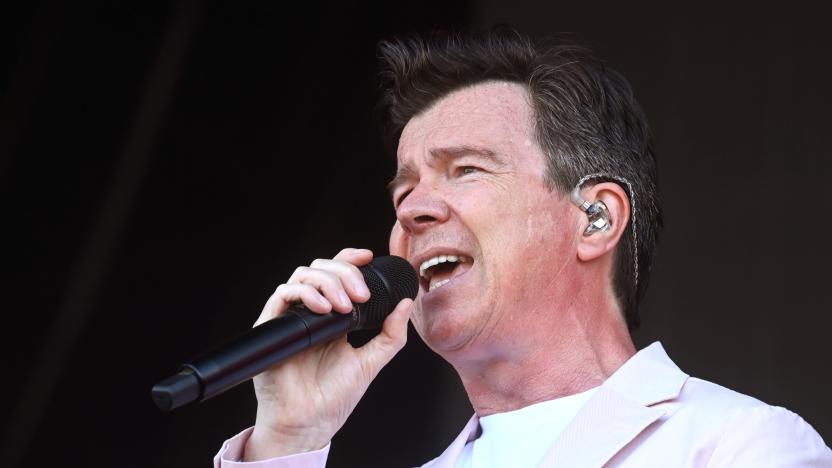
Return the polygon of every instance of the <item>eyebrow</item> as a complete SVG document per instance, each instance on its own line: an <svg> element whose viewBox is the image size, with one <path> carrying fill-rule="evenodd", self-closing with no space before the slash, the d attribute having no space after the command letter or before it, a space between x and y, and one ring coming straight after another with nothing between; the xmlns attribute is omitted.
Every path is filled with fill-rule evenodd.
<svg viewBox="0 0 832 468"><path fill-rule="evenodd" d="M430 150L430 159L447 161L466 156L478 156L490 160L491 162L502 166L503 163L494 151L484 148L466 145L446 147ZM417 172L414 166L410 164L405 164L398 169L394 178L386 185L391 197L397 188L409 179L414 178Z"/></svg>

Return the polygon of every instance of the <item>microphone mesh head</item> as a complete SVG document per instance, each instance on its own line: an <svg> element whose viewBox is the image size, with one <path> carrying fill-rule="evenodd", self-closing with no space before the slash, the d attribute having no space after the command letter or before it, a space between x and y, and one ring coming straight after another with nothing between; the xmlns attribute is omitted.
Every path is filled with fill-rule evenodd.
<svg viewBox="0 0 832 468"><path fill-rule="evenodd" d="M364 304L357 304L364 316L364 324L361 328L376 328L381 326L384 320L401 300L405 298L415 298L419 290L418 277L412 265L406 260L397 256L383 256L377 258L370 264L360 268L371 294L371 298Z"/></svg>

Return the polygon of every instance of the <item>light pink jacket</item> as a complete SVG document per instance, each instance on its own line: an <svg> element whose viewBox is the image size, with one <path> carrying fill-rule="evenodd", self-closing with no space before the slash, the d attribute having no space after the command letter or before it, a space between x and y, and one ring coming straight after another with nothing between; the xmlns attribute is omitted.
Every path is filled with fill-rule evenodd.
<svg viewBox="0 0 832 468"><path fill-rule="evenodd" d="M671 361L659 343L654 343L632 357L602 385L553 444L539 466L548 467L832 467L832 453L814 429L797 415L783 408L770 406L753 398L687 375ZM251 428L226 442L214 460L215 467L284 468L307 467L324 467L329 447L316 451L258 462L238 463ZM475 415L448 448L438 457L423 466L431 468L453 468L466 442L475 439L479 424Z"/></svg>

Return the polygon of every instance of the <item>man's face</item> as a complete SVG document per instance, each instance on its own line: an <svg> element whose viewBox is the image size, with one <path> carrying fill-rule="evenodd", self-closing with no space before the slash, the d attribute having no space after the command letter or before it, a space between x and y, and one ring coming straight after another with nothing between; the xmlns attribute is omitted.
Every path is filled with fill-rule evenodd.
<svg viewBox="0 0 832 468"><path fill-rule="evenodd" d="M527 91L519 83L489 82L454 92L408 122L403 131L398 148L398 174L391 187L398 220L391 235L390 252L408 258L420 274L421 286L412 320L417 330L430 347L441 354L463 351L468 353L493 352L514 347L524 328L557 323L556 311L573 286L567 285L575 260L575 241L577 234L577 210L571 208L567 197L545 186L545 157L535 138Z"/></svg>

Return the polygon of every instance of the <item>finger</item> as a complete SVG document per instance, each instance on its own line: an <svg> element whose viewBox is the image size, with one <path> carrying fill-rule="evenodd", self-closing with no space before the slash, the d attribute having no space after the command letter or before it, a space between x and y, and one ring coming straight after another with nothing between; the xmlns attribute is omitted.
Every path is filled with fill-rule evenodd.
<svg viewBox="0 0 832 468"><path fill-rule="evenodd" d="M363 276L358 267L353 264L340 260L318 259L313 261L310 267L317 270L324 270L336 275L347 294L352 301L362 303L367 301L370 296L370 292L366 284Z"/></svg>
<svg viewBox="0 0 832 468"><path fill-rule="evenodd" d="M385 320L381 332L364 346L356 350L359 359L365 372L369 379L373 379L378 373L404 346L407 340L407 324L413 309L413 300L405 297L396 307L393 311Z"/></svg>
<svg viewBox="0 0 832 468"><path fill-rule="evenodd" d="M397 220L392 228L389 240L389 249L390 255L398 255L396 256L406 257L408 245L406 234L399 221Z"/></svg>
<svg viewBox="0 0 832 468"><path fill-rule="evenodd" d="M347 248L340 251L333 259L334 260L345 261L354 265L361 266L369 264L373 257L373 252L368 249Z"/></svg>
<svg viewBox="0 0 832 468"><path fill-rule="evenodd" d="M321 265L317 259L313 264L317 267L298 267L293 274L287 283L290 284L306 284L312 286L322 293L335 310L339 312L346 313L351 311L353 307L352 302L339 275L335 272L331 271L332 266Z"/></svg>
<svg viewBox="0 0 832 468"><path fill-rule="evenodd" d="M320 314L324 314L330 312L332 308L331 304L315 287L305 284L281 284L269 299L254 326L277 317L287 310L291 304L301 302L310 310Z"/></svg>

